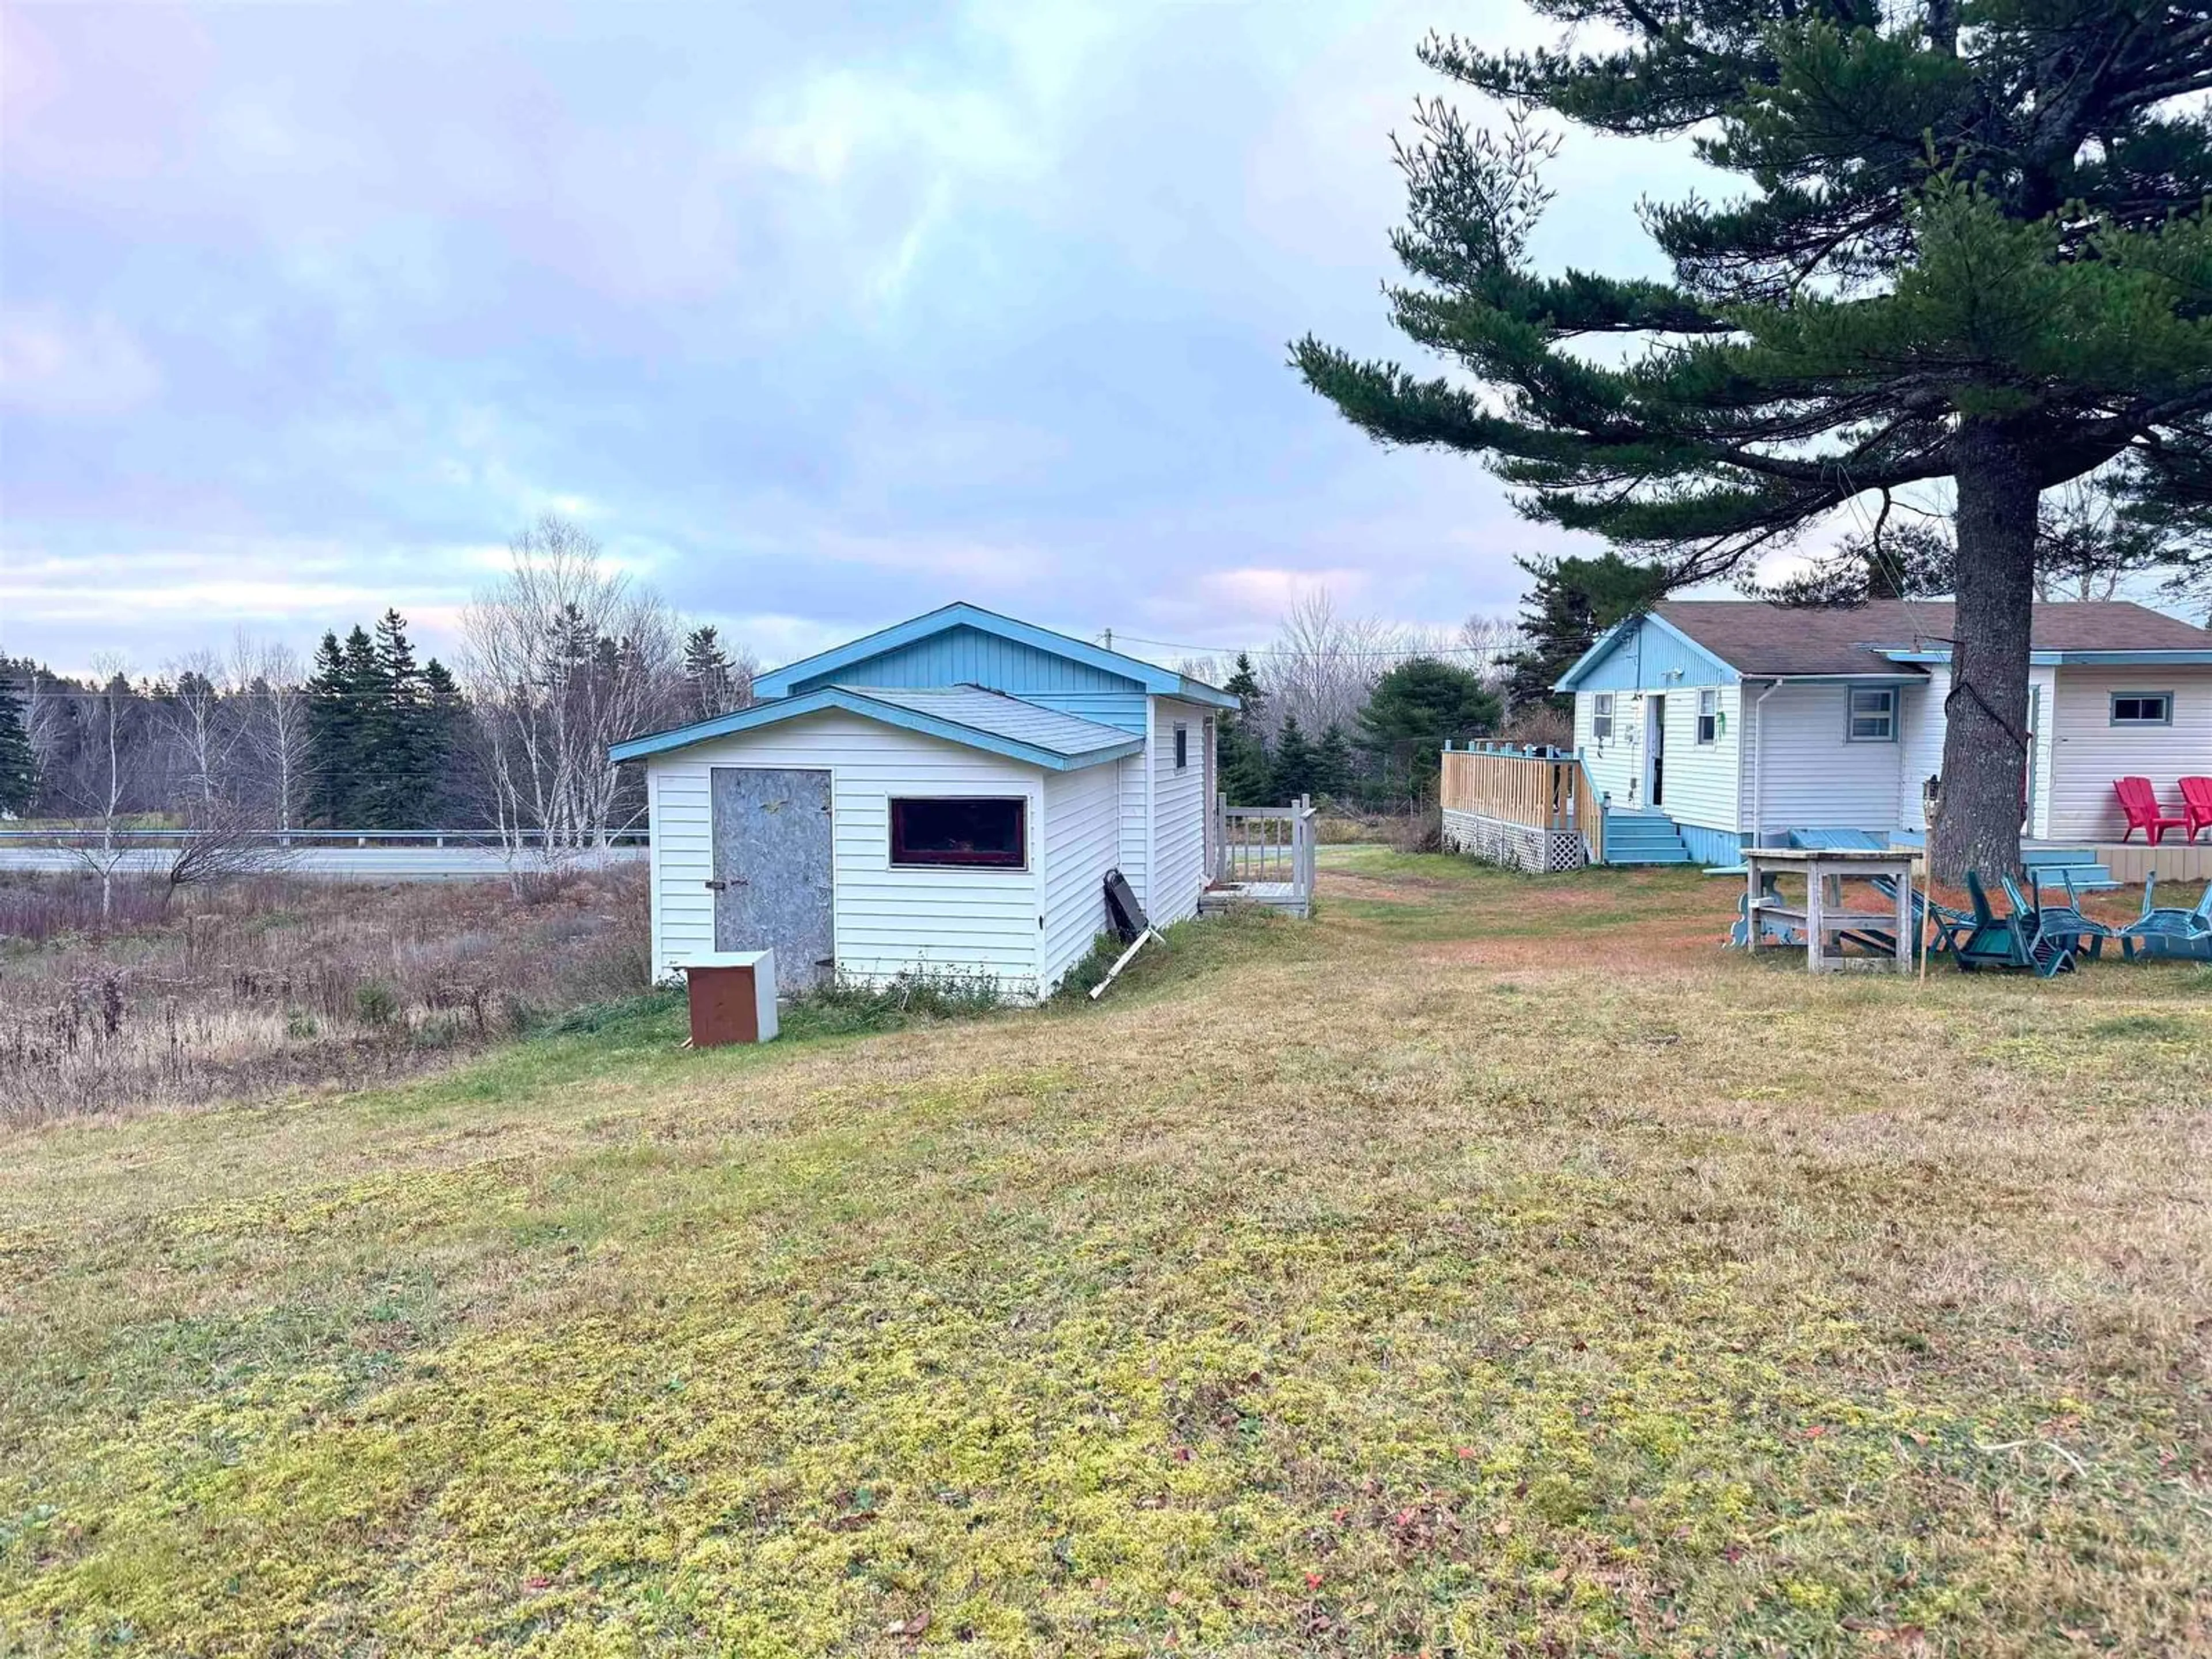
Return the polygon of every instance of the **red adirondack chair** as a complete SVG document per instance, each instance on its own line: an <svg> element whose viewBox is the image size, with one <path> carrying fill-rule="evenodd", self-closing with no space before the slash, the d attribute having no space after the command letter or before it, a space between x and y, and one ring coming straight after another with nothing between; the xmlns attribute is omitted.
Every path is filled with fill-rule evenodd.
<svg viewBox="0 0 2212 1659"><path fill-rule="evenodd" d="M2212 776L2183 777L2179 781L2186 822L2185 838L2193 842L2200 830L2212 826Z"/></svg>
<svg viewBox="0 0 2212 1659"><path fill-rule="evenodd" d="M2124 843L2136 829L2143 829L2151 845L2160 845L2166 829L2185 827L2185 817L2165 815L2156 799L2150 780L2136 775L2115 780L2113 787L2128 823L2122 840Z"/></svg>

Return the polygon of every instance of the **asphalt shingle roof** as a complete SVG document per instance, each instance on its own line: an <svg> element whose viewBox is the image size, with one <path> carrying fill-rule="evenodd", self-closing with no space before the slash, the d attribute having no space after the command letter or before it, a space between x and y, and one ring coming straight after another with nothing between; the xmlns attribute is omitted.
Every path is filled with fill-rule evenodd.
<svg viewBox="0 0 2212 1659"><path fill-rule="evenodd" d="M1000 738L1037 747L1071 759L1138 741L1137 734L1047 708L1002 693L973 686L915 689L850 686L838 688L854 696L874 700Z"/></svg>
<svg viewBox="0 0 2212 1659"><path fill-rule="evenodd" d="M1785 606L1760 601L1669 600L1656 605L1655 614L1741 673L1756 676L1894 673L1900 668L1875 648L1944 651L1952 644L1954 608L1951 601L1874 601L1852 608ZM2040 651L2203 650L2212 647L2212 632L2130 601L2039 603L2034 607L2032 646Z"/></svg>

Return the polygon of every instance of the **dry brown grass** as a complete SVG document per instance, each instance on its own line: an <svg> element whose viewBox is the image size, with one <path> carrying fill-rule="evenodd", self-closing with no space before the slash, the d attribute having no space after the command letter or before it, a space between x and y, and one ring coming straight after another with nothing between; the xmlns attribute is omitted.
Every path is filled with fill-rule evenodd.
<svg viewBox="0 0 2212 1659"><path fill-rule="evenodd" d="M22 878L7 893L18 933L0 939L0 1121L270 1097L309 1085L354 1086L416 1069L443 1054L513 1035L536 1017L645 988L643 870L625 867L542 885L519 898L502 883L354 884L261 878L185 892L168 906L137 902L139 889L126 886L112 928L101 929L86 880Z"/></svg>
<svg viewBox="0 0 2212 1659"><path fill-rule="evenodd" d="M2212 1552L2207 975L2185 966L2095 969L2066 981L1826 980L1716 951L1734 890L1670 871L1531 880L1364 849L1333 857L1316 926L1249 917L1182 930L1097 1005L757 1052L679 1053L672 1021L519 1045L448 1075L342 1101L18 1133L0 1147L0 1304L15 1358L0 1414L0 1645L87 1653L125 1636L159 1652L698 1653L2049 1655L2205 1652Z"/></svg>

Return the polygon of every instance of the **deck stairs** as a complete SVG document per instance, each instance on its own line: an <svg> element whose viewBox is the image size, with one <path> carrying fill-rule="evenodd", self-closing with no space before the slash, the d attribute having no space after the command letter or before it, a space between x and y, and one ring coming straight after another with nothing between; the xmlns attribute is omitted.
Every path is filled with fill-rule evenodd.
<svg viewBox="0 0 2212 1659"><path fill-rule="evenodd" d="M2057 888L2069 877L2073 886L2080 891L2114 890L2122 885L2091 848L2023 847L2021 857L2028 876L2039 884L2048 883Z"/></svg>
<svg viewBox="0 0 2212 1659"><path fill-rule="evenodd" d="M1661 811L1608 807L1605 810L1604 862L1613 866L1686 865L1694 862L1674 822Z"/></svg>

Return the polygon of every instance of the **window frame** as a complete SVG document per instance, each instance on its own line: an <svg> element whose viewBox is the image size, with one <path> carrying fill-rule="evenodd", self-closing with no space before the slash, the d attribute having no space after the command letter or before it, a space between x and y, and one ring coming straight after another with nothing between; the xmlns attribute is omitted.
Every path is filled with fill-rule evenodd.
<svg viewBox="0 0 2212 1659"><path fill-rule="evenodd" d="M1173 726L1174 754L1173 769L1179 772L1188 769L1188 726L1187 722L1177 721Z"/></svg>
<svg viewBox="0 0 2212 1659"><path fill-rule="evenodd" d="M1594 744L1613 741L1617 714L1617 694L1611 691L1593 692L1592 719L1592 740Z"/></svg>
<svg viewBox="0 0 2212 1659"><path fill-rule="evenodd" d="M1720 714L1720 695L1717 688L1699 688L1697 692L1694 743L1701 746L1712 746L1717 744Z"/></svg>
<svg viewBox="0 0 2212 1659"><path fill-rule="evenodd" d="M1024 872L1030 868L1027 795L887 795L887 849L889 867L895 870L939 870ZM1012 854L902 850L905 810L913 805L938 806L952 804L987 804L1012 806L1018 848Z"/></svg>
<svg viewBox="0 0 2212 1659"><path fill-rule="evenodd" d="M2173 723L2175 695L2172 690L2114 690L2108 694L2108 727L2122 729L2156 729L2171 727ZM2140 703L2154 699L2162 703L2164 712L2160 718L2121 718L2118 705L2124 702Z"/></svg>
<svg viewBox="0 0 2212 1659"><path fill-rule="evenodd" d="M1845 690L1845 737L1848 743L1898 743L1901 728L1901 700L1898 686L1846 686ZM1886 718L1887 727L1881 736L1861 734L1856 729L1860 719ZM1856 705L1861 696L1877 696L1886 700L1886 707L1879 716L1871 713L1863 714Z"/></svg>

